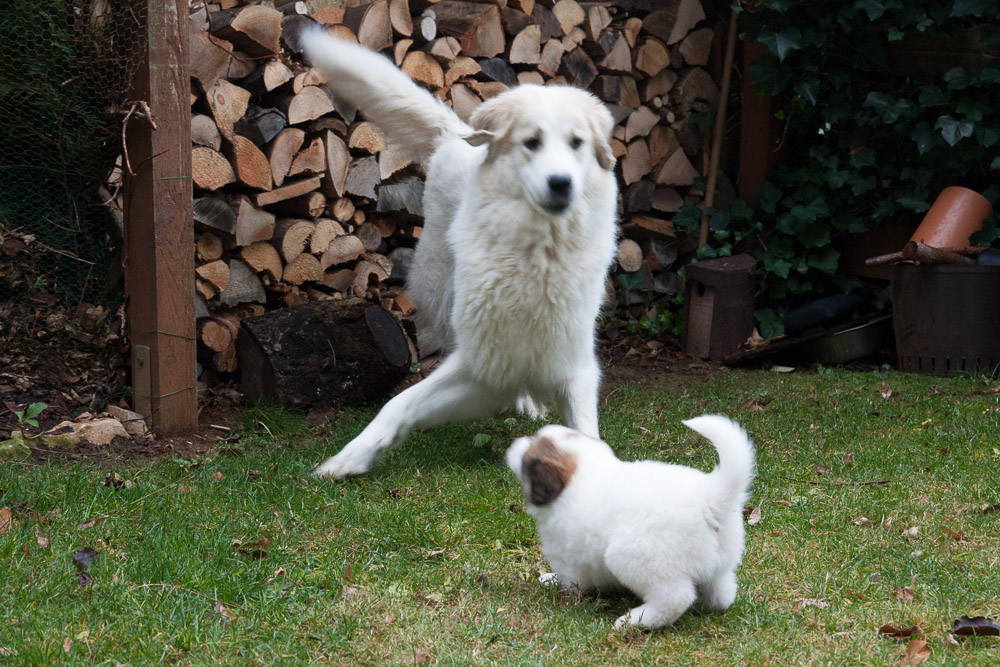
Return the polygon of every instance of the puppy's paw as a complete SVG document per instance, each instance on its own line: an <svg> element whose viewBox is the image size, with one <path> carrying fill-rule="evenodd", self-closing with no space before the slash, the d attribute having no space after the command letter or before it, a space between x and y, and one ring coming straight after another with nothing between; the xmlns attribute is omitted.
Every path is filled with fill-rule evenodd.
<svg viewBox="0 0 1000 667"><path fill-rule="evenodd" d="M313 475L317 477L339 479L354 475L367 473L371 466L371 459L366 457L358 457L346 449L328 459L314 469Z"/></svg>
<svg viewBox="0 0 1000 667"><path fill-rule="evenodd" d="M518 413L534 420L541 420L548 414L548 407L543 404L535 402L531 396L526 394L519 397L515 404L515 408Z"/></svg>
<svg viewBox="0 0 1000 667"><path fill-rule="evenodd" d="M545 573L539 576L538 580L541 585L546 586L559 586L560 584L557 574L549 572L551 573Z"/></svg>

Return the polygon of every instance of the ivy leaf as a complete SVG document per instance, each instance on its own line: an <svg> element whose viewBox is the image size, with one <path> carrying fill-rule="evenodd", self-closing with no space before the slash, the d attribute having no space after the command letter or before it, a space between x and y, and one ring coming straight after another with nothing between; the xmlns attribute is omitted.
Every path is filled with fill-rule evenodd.
<svg viewBox="0 0 1000 667"><path fill-rule="evenodd" d="M784 91L791 79L791 71L786 68L779 67L777 57L770 53L765 53L751 62L751 69L753 86L765 96L776 95Z"/></svg>
<svg viewBox="0 0 1000 667"><path fill-rule="evenodd" d="M813 248L825 246L830 243L830 234L829 227L825 224L814 224L806 226L798 236L801 243L807 248Z"/></svg>
<svg viewBox="0 0 1000 667"><path fill-rule="evenodd" d="M954 146L962 139L971 136L974 130L975 124L969 121L960 121L949 115L942 115L937 120L935 124L935 129L940 130L942 136L949 146Z"/></svg>
<svg viewBox="0 0 1000 667"><path fill-rule="evenodd" d="M814 107L817 103L817 95L819 87L819 79L810 79L808 80L802 81L795 86L795 93L799 96L809 101Z"/></svg>
<svg viewBox="0 0 1000 667"><path fill-rule="evenodd" d="M998 156L992 161L990 166L990 170L999 171L1000 171L1000 156Z"/></svg>
<svg viewBox="0 0 1000 667"><path fill-rule="evenodd" d="M971 15L981 17L988 13L996 13L996 5L995 0L955 0L951 12L951 17L955 17Z"/></svg>
<svg viewBox="0 0 1000 667"><path fill-rule="evenodd" d="M928 210L930 206L925 195L913 194L908 195L903 195L896 200L898 204L916 212L922 212Z"/></svg>
<svg viewBox="0 0 1000 667"><path fill-rule="evenodd" d="M807 265L828 274L832 274L836 271L838 266L840 253L832 248L826 247L815 253L811 253L807 260Z"/></svg>
<svg viewBox="0 0 1000 667"><path fill-rule="evenodd" d="M980 145L986 148L993 146L1000 138L1000 127L993 127L981 125L977 125L976 130L976 138Z"/></svg>
<svg viewBox="0 0 1000 667"><path fill-rule="evenodd" d="M938 141L938 136L928 122L921 122L914 130L912 134L912 139L916 142L919 154L923 155L933 148Z"/></svg>
<svg viewBox="0 0 1000 667"><path fill-rule="evenodd" d="M772 309L766 308L755 311L754 316L757 320L759 324L759 333L765 339L770 339L784 334L784 327L783 318Z"/></svg>
<svg viewBox="0 0 1000 667"><path fill-rule="evenodd" d="M885 6L878 0L858 0L855 4L855 8L864 10L868 14L869 20L874 21L882 16L885 12Z"/></svg>
<svg viewBox="0 0 1000 667"><path fill-rule="evenodd" d="M772 53L777 55L779 60L782 62L790 51L802 48L802 35L798 28L793 27L789 27L776 31L770 26L766 25L761 30L759 34L758 39L761 43L765 44Z"/></svg>

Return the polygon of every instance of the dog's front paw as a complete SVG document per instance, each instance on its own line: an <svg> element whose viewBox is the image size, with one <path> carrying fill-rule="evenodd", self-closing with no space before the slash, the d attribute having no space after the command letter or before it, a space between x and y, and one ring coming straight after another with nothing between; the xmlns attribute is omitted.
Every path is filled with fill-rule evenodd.
<svg viewBox="0 0 1000 667"><path fill-rule="evenodd" d="M369 457L359 457L346 449L325 461L314 469L313 474L318 477L324 478L341 479L350 476L364 474L370 469L372 461Z"/></svg>
<svg viewBox="0 0 1000 667"><path fill-rule="evenodd" d="M529 395L526 394L519 397L514 405L517 412L533 420L541 420L545 418L548 413L548 408L545 404L538 403Z"/></svg>
<svg viewBox="0 0 1000 667"><path fill-rule="evenodd" d="M556 573L553 573L545 573L539 576L538 580L541 585L546 586L558 586L560 582Z"/></svg>

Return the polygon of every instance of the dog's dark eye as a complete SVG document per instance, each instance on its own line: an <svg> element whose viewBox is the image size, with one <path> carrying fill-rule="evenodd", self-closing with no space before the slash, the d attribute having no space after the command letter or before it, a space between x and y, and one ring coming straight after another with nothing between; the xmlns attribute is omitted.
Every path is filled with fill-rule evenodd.
<svg viewBox="0 0 1000 667"><path fill-rule="evenodd" d="M541 143L540 139L536 137L532 137L524 141L523 145L530 151L536 151L540 147Z"/></svg>
<svg viewBox="0 0 1000 667"><path fill-rule="evenodd" d="M570 145L573 150L579 149L583 142L581 138L575 137L570 140Z"/></svg>

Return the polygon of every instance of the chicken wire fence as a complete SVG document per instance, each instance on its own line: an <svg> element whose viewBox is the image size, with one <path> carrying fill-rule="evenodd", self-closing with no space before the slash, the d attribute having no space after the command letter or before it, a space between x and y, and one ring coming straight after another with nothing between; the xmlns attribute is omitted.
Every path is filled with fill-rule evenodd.
<svg viewBox="0 0 1000 667"><path fill-rule="evenodd" d="M140 62L146 12L144 3L133 0L6 0L0 35L0 179L0 303L25 299L56 299L71 307L87 302L111 306L122 300L121 273L122 219L118 191L120 172L115 166L122 149L122 126L132 80Z"/></svg>

